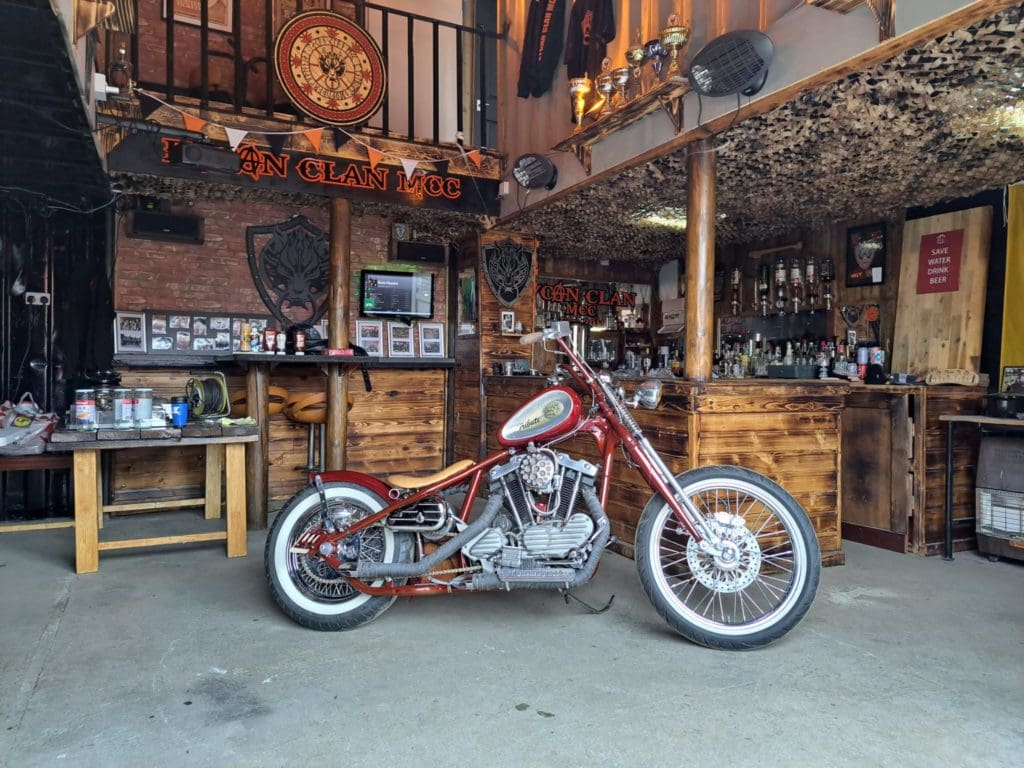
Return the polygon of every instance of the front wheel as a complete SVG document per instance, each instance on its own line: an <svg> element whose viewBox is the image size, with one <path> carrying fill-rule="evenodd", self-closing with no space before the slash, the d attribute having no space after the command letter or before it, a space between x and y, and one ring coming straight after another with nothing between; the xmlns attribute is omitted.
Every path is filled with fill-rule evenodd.
<svg viewBox="0 0 1024 768"><path fill-rule="evenodd" d="M356 590L337 572L323 560L298 551L294 543L305 534L322 525L322 513L319 495L315 487L310 486L294 496L278 514L268 534L265 550L265 571L273 597L286 615L305 627L320 630L346 630L368 623L378 616L394 602L395 596L371 596ZM359 560L386 563L409 562L412 557L413 543L409 534L399 534L377 524L358 533ZM324 484L329 514L356 521L388 505L378 494L358 484L346 482Z"/></svg>
<svg viewBox="0 0 1024 768"><path fill-rule="evenodd" d="M642 585L658 612L673 629L694 642L708 647L738 650L764 646L780 638L800 621L812 602L820 579L820 551L812 524L798 502L776 483L754 471L728 466L711 466L693 469L676 477L682 490L723 542L722 552L713 555L703 551L678 522L662 495L655 495L644 509L637 531L636 560Z"/></svg>

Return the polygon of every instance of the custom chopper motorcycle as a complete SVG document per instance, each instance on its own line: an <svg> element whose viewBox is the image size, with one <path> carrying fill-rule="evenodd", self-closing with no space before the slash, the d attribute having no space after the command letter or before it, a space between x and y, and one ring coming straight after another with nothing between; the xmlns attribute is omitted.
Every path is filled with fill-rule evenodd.
<svg viewBox="0 0 1024 768"><path fill-rule="evenodd" d="M277 514L266 541L265 568L271 591L284 613L303 626L321 630L349 630L375 619L399 597L516 589L553 589L566 595L590 581L610 540L606 506L618 449L654 492L641 513L634 552L642 586L658 612L674 630L697 643L714 648L743 649L763 646L781 637L801 620L812 602L820 578L820 552L812 524L797 501L773 481L750 470L729 466L706 466L673 475L630 414L622 389L615 389L608 374L595 372L570 344L568 323L554 323L543 331L522 336L523 345L541 342L563 358L546 388L515 411L496 436L502 448L479 462L461 461L429 477L396 475L383 479L352 471L324 471ZM590 437L596 442L597 464L561 449L568 441ZM474 504L485 487L487 503L473 516ZM448 500L464 494L457 511Z"/></svg>

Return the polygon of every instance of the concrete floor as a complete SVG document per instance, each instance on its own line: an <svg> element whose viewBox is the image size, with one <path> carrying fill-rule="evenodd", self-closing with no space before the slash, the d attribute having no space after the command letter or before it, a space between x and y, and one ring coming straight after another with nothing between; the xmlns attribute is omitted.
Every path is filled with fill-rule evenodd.
<svg viewBox="0 0 1024 768"><path fill-rule="evenodd" d="M228 560L218 544L105 554L96 575L73 574L73 530L0 535L0 766L295 766L312 764L377 766L729 766L1019 766L1024 764L1024 565L960 553L953 564L846 543L847 566L826 569L817 599L802 624L779 643L757 652L714 652L690 644L669 631L642 594L632 561L611 553L582 596L597 602L615 593L615 606L603 616L588 615L556 594L521 592L399 601L375 623L349 633L325 634L302 629L279 613L265 586L262 559L264 532L250 532L248 558ZM119 525L144 525L136 519L110 523L103 536L115 536Z"/></svg>

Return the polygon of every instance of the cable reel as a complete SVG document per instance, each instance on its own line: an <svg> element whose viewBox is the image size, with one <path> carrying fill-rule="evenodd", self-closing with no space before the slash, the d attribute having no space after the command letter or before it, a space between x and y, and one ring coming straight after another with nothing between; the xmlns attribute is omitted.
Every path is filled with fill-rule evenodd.
<svg viewBox="0 0 1024 768"><path fill-rule="evenodd" d="M220 418L229 415L231 407L225 376L219 372L214 372L213 376L199 379L192 377L186 382L186 397L189 403L190 413L199 418L206 419Z"/></svg>

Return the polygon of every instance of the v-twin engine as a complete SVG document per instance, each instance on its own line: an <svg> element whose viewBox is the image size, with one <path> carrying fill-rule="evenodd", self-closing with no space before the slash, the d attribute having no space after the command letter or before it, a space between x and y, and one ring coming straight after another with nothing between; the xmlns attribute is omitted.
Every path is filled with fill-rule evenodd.
<svg viewBox="0 0 1024 768"><path fill-rule="evenodd" d="M525 453L513 456L509 462L490 471L491 493L501 492L504 500L503 509L492 527L487 528L462 548L463 554L482 565L485 570L502 569L533 569L556 565L578 567L584 561L595 532L595 520L587 513L574 511L583 487L593 488L597 466L548 449L530 449Z"/></svg>

